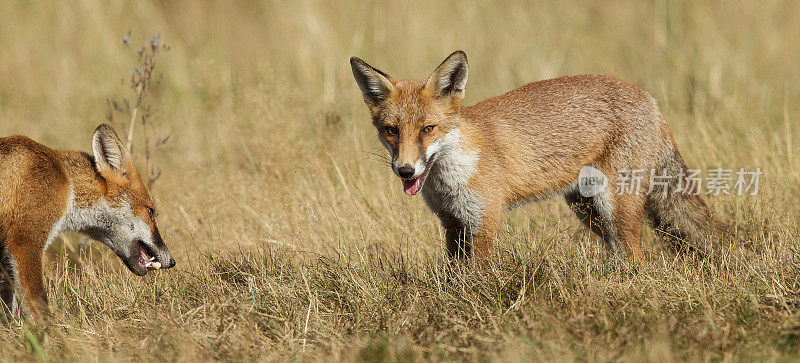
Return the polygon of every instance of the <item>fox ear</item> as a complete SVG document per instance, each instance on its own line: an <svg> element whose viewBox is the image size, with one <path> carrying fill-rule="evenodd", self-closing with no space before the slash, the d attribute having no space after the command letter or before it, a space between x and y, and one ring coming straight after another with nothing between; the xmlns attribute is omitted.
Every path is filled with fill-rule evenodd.
<svg viewBox="0 0 800 363"><path fill-rule="evenodd" d="M131 161L130 155L112 127L105 123L98 126L95 130L93 137L92 146L96 167L98 172L105 177L109 175L115 175L127 179L129 174L128 171Z"/></svg>
<svg viewBox="0 0 800 363"><path fill-rule="evenodd" d="M389 76L383 72L371 66L359 58L353 56L350 60L353 75L361 90L363 95L364 101L369 107L375 107L385 100L394 91L394 87L389 79Z"/></svg>
<svg viewBox="0 0 800 363"><path fill-rule="evenodd" d="M465 87L468 76L468 64L466 54L459 50L449 55L436 69L429 77L426 82L424 88L430 91L437 97L447 97L454 101L459 101L463 99L465 94Z"/></svg>

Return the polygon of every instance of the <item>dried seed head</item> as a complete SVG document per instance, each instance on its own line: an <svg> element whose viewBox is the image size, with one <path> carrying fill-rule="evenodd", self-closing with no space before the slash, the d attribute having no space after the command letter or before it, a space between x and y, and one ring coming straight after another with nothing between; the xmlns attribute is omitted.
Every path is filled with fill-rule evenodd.
<svg viewBox="0 0 800 363"><path fill-rule="evenodd" d="M160 33L158 33L150 38L149 42L148 40L148 45L152 48L154 49L158 47L160 43L161 39L161 37Z"/></svg>

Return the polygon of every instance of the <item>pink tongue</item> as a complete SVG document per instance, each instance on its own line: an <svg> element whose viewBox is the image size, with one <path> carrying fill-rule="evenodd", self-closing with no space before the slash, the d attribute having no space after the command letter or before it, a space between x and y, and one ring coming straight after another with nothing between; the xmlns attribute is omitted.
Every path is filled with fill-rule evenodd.
<svg viewBox="0 0 800 363"><path fill-rule="evenodd" d="M420 177L409 180L403 180L403 182L404 192L408 195L414 195L420 191L421 187L421 179Z"/></svg>

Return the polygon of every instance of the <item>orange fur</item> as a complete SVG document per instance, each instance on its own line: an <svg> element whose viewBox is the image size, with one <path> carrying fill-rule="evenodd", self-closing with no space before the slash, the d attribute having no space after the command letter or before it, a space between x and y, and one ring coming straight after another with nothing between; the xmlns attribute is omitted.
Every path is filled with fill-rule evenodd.
<svg viewBox="0 0 800 363"><path fill-rule="evenodd" d="M393 169L403 179L406 192L411 195L421 190L430 208L439 216L447 233L447 249L453 257L468 255L473 248L477 254L484 256L492 252L505 209L535 199L561 193L583 222L603 238L611 251L624 251L635 260L641 260L640 234L644 217L650 217L658 228L700 247L702 239L709 236L719 241L729 233L723 224L714 219L700 196L671 193L666 199L641 193L630 195L605 192L596 197L585 198L577 193L576 182L581 168L588 165L601 170L613 189L619 170L640 169L675 172L687 169L654 99L640 88L610 76L598 75L569 76L535 82L471 106L461 107L468 71L466 55L460 51L452 54L424 81L396 80L357 58L350 58L353 72L383 143L392 156ZM642 180L642 190L647 191L649 180ZM458 181L468 175L467 184ZM576 210L585 203L585 210Z"/></svg>
<svg viewBox="0 0 800 363"><path fill-rule="evenodd" d="M136 241L117 241L102 229L109 229L108 221L97 221L104 218L101 207L108 206L107 210L129 210L151 234L150 239L153 245L152 251L163 249L163 254L159 254L165 265L175 265L159 236L154 210L153 200L127 153L111 127L102 124L95 133L95 137L109 161L98 161L91 155L81 152L53 150L24 136L0 137L0 274L0 286L7 313L14 310L14 285L18 284L27 307L35 317L43 317L48 311L42 273L42 254L47 245L58 232L72 228L104 240L103 242L114 246L118 255L125 257Z"/></svg>

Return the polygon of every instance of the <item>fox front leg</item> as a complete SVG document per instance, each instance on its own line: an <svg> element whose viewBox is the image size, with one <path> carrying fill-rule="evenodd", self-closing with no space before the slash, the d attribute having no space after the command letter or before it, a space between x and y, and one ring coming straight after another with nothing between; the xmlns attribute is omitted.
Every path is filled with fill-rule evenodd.
<svg viewBox="0 0 800 363"><path fill-rule="evenodd" d="M502 210L497 210L493 208L485 210L479 226L472 235L471 245L472 245L473 256L477 261L486 262L497 256L497 249L495 243L499 233L502 216Z"/></svg>
<svg viewBox="0 0 800 363"><path fill-rule="evenodd" d="M446 246L449 257L453 260L459 260L473 256L477 260L487 260L496 254L495 240L499 232L501 213L493 211L485 211L479 227L469 227L453 218L441 218L446 234Z"/></svg>

